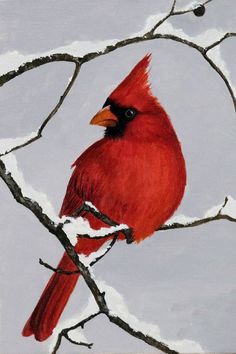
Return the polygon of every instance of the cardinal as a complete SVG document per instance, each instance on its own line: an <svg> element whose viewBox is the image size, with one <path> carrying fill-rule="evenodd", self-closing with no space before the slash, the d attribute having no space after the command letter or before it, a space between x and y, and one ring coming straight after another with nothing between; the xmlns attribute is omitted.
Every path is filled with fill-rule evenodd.
<svg viewBox="0 0 236 354"><path fill-rule="evenodd" d="M147 54L109 96L106 100L102 108L91 120L91 124L105 127L104 137L89 147L73 164L74 169L71 176L61 208L60 215L71 216L86 201L90 201L100 211L119 223L124 223L133 229L133 239L137 243L152 235L172 215L179 205L183 196L186 183L186 174L185 163L180 144L169 117L157 98L153 96L149 82L148 73L151 54ZM23 336L34 335L37 341L44 341L51 335L79 278L79 274L69 275L54 273L48 283L22 332ZM79 238L75 248L77 253L87 256L100 248L107 239L87 239ZM65 252L57 267L69 271L77 270L75 266ZM88 212L83 212L82 217L86 218L95 230L105 225ZM124 235L120 234L118 239L124 239Z"/></svg>

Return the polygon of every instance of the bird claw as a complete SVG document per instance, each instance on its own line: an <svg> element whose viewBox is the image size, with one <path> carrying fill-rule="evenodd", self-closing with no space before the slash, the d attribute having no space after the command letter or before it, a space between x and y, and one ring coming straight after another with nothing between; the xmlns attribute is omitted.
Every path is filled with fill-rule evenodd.
<svg viewBox="0 0 236 354"><path fill-rule="evenodd" d="M130 244L134 242L133 231L131 228L129 229L123 231L123 232L125 236L126 242L128 244Z"/></svg>

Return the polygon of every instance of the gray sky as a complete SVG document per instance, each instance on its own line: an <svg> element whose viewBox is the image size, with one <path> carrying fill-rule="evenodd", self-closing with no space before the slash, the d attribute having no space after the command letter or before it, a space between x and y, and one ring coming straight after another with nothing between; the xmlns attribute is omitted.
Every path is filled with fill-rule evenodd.
<svg viewBox="0 0 236 354"><path fill-rule="evenodd" d="M101 107L109 93L141 58L148 52L153 52L150 77L153 90L170 115L182 145L187 164L188 184L184 199L176 214L183 213L190 216L200 216L212 206L221 203L227 194L236 198L236 154L236 122L232 102L223 82L196 51L177 43L163 40L130 46L119 50L84 65L77 81L61 109L45 131L44 138L32 145L16 153L19 166L24 173L26 180L38 190L45 192L57 210L59 210L70 174L70 165L84 149L103 135L101 128L91 127L88 123L95 112ZM162 338L172 341L186 339L195 341L207 352L233 352L236 348L236 338L233 330L236 324L236 287L235 283L236 263L235 251L236 243L234 224L227 222L217 222L197 228L158 233L138 246L119 243L95 268L96 277L117 289L124 297L130 311L140 319L158 325ZM0 54L15 51L25 55L43 52L79 40L95 41L123 37L142 29L148 16L166 11L171 1L117 0L47 0L0 1ZM62 253L61 247L26 209L16 204L6 187L0 182L1 208L0 218L1 234L0 268L1 312L0 354L48 352L49 342L39 343L32 338L22 338L21 331L51 273L37 264L39 257L55 266ZM72 73L73 64L54 63L24 74L1 88L0 103L0 124L1 138L22 136L34 131L56 102ZM236 32L236 2L232 0L214 0L208 7L204 18L197 18L191 14L175 18L171 21L174 26L194 36L212 28ZM103 318L98 318L85 328L87 339L95 344L92 352L154 352L151 348L126 334ZM63 316L64 320L81 311L86 304L89 294L81 279ZM235 39L229 39L221 47L222 57L227 63L235 87ZM79 349L64 341L61 353L76 353ZM178 1L179 5L186 5L189 1Z"/></svg>

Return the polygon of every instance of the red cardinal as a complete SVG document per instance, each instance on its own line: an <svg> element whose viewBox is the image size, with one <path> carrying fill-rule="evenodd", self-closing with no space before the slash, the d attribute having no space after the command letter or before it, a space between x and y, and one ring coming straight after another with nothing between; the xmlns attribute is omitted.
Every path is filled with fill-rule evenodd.
<svg viewBox="0 0 236 354"><path fill-rule="evenodd" d="M81 206L84 201L90 201L102 212L117 222L126 224L133 228L133 237L137 243L154 233L174 212L182 199L186 183L186 175L185 164L180 145L174 129L167 114L156 98L152 95L148 79L148 67L151 55L146 55L132 70L107 99L103 107L89 123L106 127L104 137L88 148L73 164L74 170L70 179L59 216L70 216ZM29 336L33 334L38 341L44 341L51 335L74 288L78 279L79 275L65 275L55 273L50 279L35 308L23 330L23 336ZM99 249L106 239L80 239L75 247L77 252L87 255ZM77 269L65 253L57 267L71 271ZM87 218L93 228L98 229L105 224L86 212L83 217ZM120 239L124 238L121 234Z"/></svg>

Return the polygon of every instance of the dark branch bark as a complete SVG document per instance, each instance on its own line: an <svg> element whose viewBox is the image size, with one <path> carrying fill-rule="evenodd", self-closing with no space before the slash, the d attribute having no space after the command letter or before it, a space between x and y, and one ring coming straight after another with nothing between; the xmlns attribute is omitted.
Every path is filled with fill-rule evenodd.
<svg viewBox="0 0 236 354"><path fill-rule="evenodd" d="M64 328L58 335L57 341L51 354L56 354L61 344L62 339L64 336L67 340L68 338L68 333L71 331L76 329L80 327L83 329L85 324L90 321L102 313L99 310L98 312L89 316L83 320L77 323L77 324L67 328ZM89 349L91 348L93 344L91 343L89 344L90 348Z"/></svg>
<svg viewBox="0 0 236 354"><path fill-rule="evenodd" d="M75 211L71 216L75 218L82 214L84 212L89 212L95 216L98 219L110 226L119 226L119 223L111 219L110 217L99 211L93 206L92 207L91 203L85 202L82 206ZM127 243L129 244L133 242L134 242L134 240L132 234L132 229L130 228L125 228L118 231L124 234ZM79 237L82 238L91 238L90 236L86 234L82 235L80 233ZM96 239L104 238L104 236L95 236L97 237L93 237Z"/></svg>
<svg viewBox="0 0 236 354"><path fill-rule="evenodd" d="M198 51L223 80L231 96L236 111L236 99L231 84L225 75L213 60L208 57L208 51L219 45L226 39L235 36L235 33L227 33L221 38L207 47L202 47L191 41L187 40L175 35L155 33L156 30L169 18L173 16L182 15L193 11L193 8L179 11L175 11L176 0L173 0L171 8L168 14L161 19L151 30L141 36L121 40L113 45L109 45L102 51L88 53L82 57L77 57L67 54L55 54L35 59L22 65L17 69L0 76L0 86L2 86L7 82L28 71L49 63L61 61L75 63L76 67L72 78L56 105L40 126L35 136L22 144L12 148L8 153L28 145L41 138L44 129L57 112L71 89L78 75L81 65L100 56L105 55L126 46L136 43L157 39L169 39L186 45ZM80 272L92 294L100 310L74 326L62 330L58 337L56 345L52 353L55 354L59 348L63 337L72 343L90 348L92 343L77 342L71 339L68 334L70 330L80 327L98 315L103 313L112 322L133 336L145 342L155 348L169 354L177 354L177 352L171 349L163 343L134 329L127 323L118 316L114 315L110 312L105 299L105 293L101 292L95 281L91 276L89 269L83 264L63 229L63 224L57 224L46 215L40 205L35 201L23 195L20 187L12 177L11 173L7 172L3 161L0 158L0 176L6 184L16 201L30 210L45 227L51 233L56 236L77 268L76 272ZM232 222L236 221L235 219L228 215L223 214L223 205L216 216L200 219L189 223L183 224L177 223L169 225L163 225L160 230L184 228L197 226L217 220L227 220ZM86 205L87 211L92 212L94 216L100 218L104 222L111 226L117 226L117 223L90 206ZM117 238L116 234L112 241L103 255L96 258L91 264L92 265L102 258L113 247ZM40 263L46 267L56 272L66 274L72 273L65 270L56 269L41 260ZM122 230L128 242L132 242L132 230ZM203 5L209 4L212 0L206 0Z"/></svg>
<svg viewBox="0 0 236 354"><path fill-rule="evenodd" d="M15 146L4 153L0 154L0 157L8 154L11 152L15 151L28 145L36 141L42 137L43 130L44 130L47 125L52 119L58 111L63 103L66 97L69 93L79 73L80 67L77 63L72 77L70 81L65 90L61 96L58 102L53 109L45 119L39 128L35 136L31 138L23 143L19 145Z"/></svg>
<svg viewBox="0 0 236 354"><path fill-rule="evenodd" d="M47 228L50 233L54 234L61 244L83 277L95 300L98 306L100 312L106 315L110 321L114 323L132 335L144 341L148 344L166 353L173 354L177 354L177 352L171 350L169 347L153 338L145 335L142 333L134 330L124 321L118 317L111 314L106 302L105 293L101 292L95 281L91 275L89 269L80 261L79 257L62 228L63 224L56 225L43 211L37 202L23 196L21 189L12 177L10 172L7 172L4 162L0 159L0 178L5 182L16 201L24 206L32 212L43 225ZM59 345L60 347L61 338Z"/></svg>

